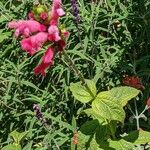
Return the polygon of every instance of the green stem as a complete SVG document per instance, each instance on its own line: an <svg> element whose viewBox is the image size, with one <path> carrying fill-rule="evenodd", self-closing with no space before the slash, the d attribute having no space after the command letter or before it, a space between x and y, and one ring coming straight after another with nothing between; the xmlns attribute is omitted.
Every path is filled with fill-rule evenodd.
<svg viewBox="0 0 150 150"><path fill-rule="evenodd" d="M117 139L116 138L114 131L111 125L110 121L106 120L105 120L109 126L109 127L113 140Z"/></svg>
<svg viewBox="0 0 150 150"><path fill-rule="evenodd" d="M140 128L139 121L139 117L137 107L136 100L134 100L135 110L136 117L135 115L135 117L137 126L137 130L141 129Z"/></svg>
<svg viewBox="0 0 150 150"><path fill-rule="evenodd" d="M63 54L66 60L68 61L70 67L71 66L72 67L74 72L76 73L80 80L82 84L83 85L84 85L87 90L90 94L93 99L95 98L95 97L90 89L87 84L82 73L81 73L75 65L74 63L70 58L66 52L64 50Z"/></svg>

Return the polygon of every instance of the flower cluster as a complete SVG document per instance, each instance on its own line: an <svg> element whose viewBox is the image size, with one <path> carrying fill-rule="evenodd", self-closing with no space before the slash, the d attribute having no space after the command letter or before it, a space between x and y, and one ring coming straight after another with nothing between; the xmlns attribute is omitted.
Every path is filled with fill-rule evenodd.
<svg viewBox="0 0 150 150"><path fill-rule="evenodd" d="M26 20L12 21L8 23L8 28L16 30L14 34L17 39L20 35L23 39L20 41L21 47L22 49L27 52L31 55L33 55L37 52L46 44L46 45L50 45L46 51L45 52L43 56L40 64L35 67L34 72L36 74L42 74L44 77L46 74L46 69L53 64L54 57L57 51L58 52L62 52L64 49L66 44L65 42L65 38L68 37L69 33L65 28L63 25L59 25L59 18L65 14L64 10L62 8L62 4L61 0L53 0L52 6L50 12L45 5L41 5L39 4L33 7L33 9L28 15L29 20Z"/></svg>
<svg viewBox="0 0 150 150"><path fill-rule="evenodd" d="M73 134L73 137L72 142L74 145L78 144L78 133L76 129Z"/></svg>
<svg viewBox="0 0 150 150"><path fill-rule="evenodd" d="M131 76L125 75L123 79L123 84L129 86L133 87L137 89L143 90L144 88L144 87L141 82L140 78L137 76Z"/></svg>

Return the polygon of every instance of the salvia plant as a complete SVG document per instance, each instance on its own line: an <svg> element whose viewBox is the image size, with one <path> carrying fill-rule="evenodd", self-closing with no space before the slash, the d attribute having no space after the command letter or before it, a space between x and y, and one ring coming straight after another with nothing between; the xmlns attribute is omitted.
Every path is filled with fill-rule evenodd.
<svg viewBox="0 0 150 150"><path fill-rule="evenodd" d="M150 107L150 30L150 4L148 0L143 1L97 0L74 0L68 1L54 0L50 1L46 0L32 1L27 0L23 1L7 1L2 0L0 3L0 30L1 34L0 39L0 45L1 49L0 54L1 59L0 62L0 121L1 126L0 131L0 148L3 150L86 150L141 150L150 149L150 117L149 113Z"/></svg>

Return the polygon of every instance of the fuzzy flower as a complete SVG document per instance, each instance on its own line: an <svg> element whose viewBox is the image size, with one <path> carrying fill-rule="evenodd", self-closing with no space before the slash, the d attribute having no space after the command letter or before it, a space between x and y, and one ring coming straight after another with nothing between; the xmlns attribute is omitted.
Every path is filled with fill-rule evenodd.
<svg viewBox="0 0 150 150"><path fill-rule="evenodd" d="M17 37L22 34L23 36L28 37L30 34L38 32L46 31L46 27L38 22L33 20L21 20L17 21L18 22L14 21L8 23L8 28L17 30L15 32L15 37Z"/></svg>
<svg viewBox="0 0 150 150"><path fill-rule="evenodd" d="M43 59L42 57L42 61L34 70L34 72L36 75L41 74L44 76L46 76L46 69L52 65L53 64L54 52L54 48L53 47L49 47L45 53L44 54Z"/></svg>
<svg viewBox="0 0 150 150"><path fill-rule="evenodd" d="M145 88L142 84L140 78L137 76L131 76L125 75L125 77L123 79L123 84L129 86L133 87L137 89L143 90Z"/></svg>
<svg viewBox="0 0 150 150"><path fill-rule="evenodd" d="M62 3L61 0L53 0L51 14L51 18L50 25L57 25L58 23L59 16L60 17L62 16L65 15L65 13L63 9L61 7Z"/></svg>
<svg viewBox="0 0 150 150"><path fill-rule="evenodd" d="M20 43L21 43L21 45L22 49L26 51L30 54L32 55L36 53L42 46L47 40L48 36L48 33L44 32L40 32L35 35L31 36L28 38L23 39Z"/></svg>

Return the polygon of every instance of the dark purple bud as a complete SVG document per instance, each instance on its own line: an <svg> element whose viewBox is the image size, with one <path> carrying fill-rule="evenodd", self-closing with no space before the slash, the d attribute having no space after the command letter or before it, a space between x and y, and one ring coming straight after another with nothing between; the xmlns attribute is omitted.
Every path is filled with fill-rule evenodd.
<svg viewBox="0 0 150 150"><path fill-rule="evenodd" d="M35 105L34 103L33 108L36 114L37 119L41 121L42 123L46 125L46 120L43 115L40 108L36 103Z"/></svg>
<svg viewBox="0 0 150 150"><path fill-rule="evenodd" d="M77 23L79 23L79 19L80 20L78 15L79 13L79 11L77 5L76 0L71 0L72 6L72 11L73 15L75 18Z"/></svg>

